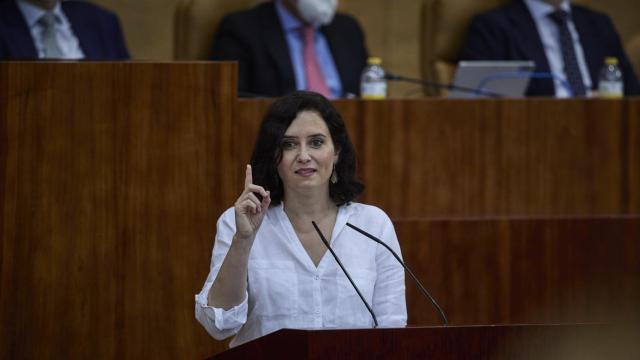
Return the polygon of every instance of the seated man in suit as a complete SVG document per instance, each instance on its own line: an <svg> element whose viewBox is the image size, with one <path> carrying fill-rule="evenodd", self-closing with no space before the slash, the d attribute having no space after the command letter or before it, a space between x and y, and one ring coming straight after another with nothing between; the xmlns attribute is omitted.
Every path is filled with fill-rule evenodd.
<svg viewBox="0 0 640 360"><path fill-rule="evenodd" d="M235 60L239 62L239 90L241 95L280 96L298 90L309 90L318 92L328 97L333 98L359 94L360 76L368 57L363 32L355 19L347 15L336 13L337 0L277 0L270 2L262 3L251 9L228 15L222 20L214 41L212 59L217 60Z"/></svg>
<svg viewBox="0 0 640 360"><path fill-rule="evenodd" d="M625 95L636 95L640 93L640 86L622 46L621 41L611 21L606 15L581 6L570 4L569 0L514 0L506 5L479 15L474 18L468 31L467 40L460 57L461 60L533 60L536 66L535 71L542 73L551 73L568 83L576 97L589 95L590 90L597 87L599 73L604 63L605 57L617 57L623 76ZM571 94L561 80L541 79L532 79L526 94L530 96L549 96L566 97Z"/></svg>
<svg viewBox="0 0 640 360"><path fill-rule="evenodd" d="M17 59L69 59L114 60L128 59L129 55L125 43L118 19L115 14L95 5L82 1L36 0L0 0L0 60Z"/></svg>

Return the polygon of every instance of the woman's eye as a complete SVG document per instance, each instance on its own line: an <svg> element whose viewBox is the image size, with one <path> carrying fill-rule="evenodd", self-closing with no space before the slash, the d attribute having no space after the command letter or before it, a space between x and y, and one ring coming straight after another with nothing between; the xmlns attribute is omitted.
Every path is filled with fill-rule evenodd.
<svg viewBox="0 0 640 360"><path fill-rule="evenodd" d="M321 147L324 143L325 142L321 139L314 139L312 140L311 141L311 145L312 147L317 148Z"/></svg>
<svg viewBox="0 0 640 360"><path fill-rule="evenodd" d="M283 142L282 143L282 149L287 150L287 149L291 149L295 148L295 142L291 141L285 141Z"/></svg>

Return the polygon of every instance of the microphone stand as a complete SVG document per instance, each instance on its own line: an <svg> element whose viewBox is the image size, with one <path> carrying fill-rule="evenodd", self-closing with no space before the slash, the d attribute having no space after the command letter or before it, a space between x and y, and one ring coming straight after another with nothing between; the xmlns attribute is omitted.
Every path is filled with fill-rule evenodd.
<svg viewBox="0 0 640 360"><path fill-rule="evenodd" d="M372 309L363 296L345 268L337 256L320 230L315 221L311 221L316 231L319 235L321 239L324 244L328 249L333 256L340 267L357 293L364 304L370 313L373 319L375 325L374 328L378 326L377 319Z"/></svg>
<svg viewBox="0 0 640 360"><path fill-rule="evenodd" d="M396 252L391 249L388 245L379 239L365 231L347 222L346 225L353 229L389 250L396 259L404 268L410 275L418 286L422 293L431 301L434 306L438 311L443 320L445 326L448 326L448 320L444 312L439 305L414 274L406 265L397 254Z"/></svg>
<svg viewBox="0 0 640 360"><path fill-rule="evenodd" d="M475 95L482 95L494 98L499 98L504 97L500 94L482 89L470 88L461 86L457 86L452 84L445 84L419 79L411 78L403 76L390 73L387 72L385 75L385 79L392 81L398 81L412 83L424 86L433 87L433 88L449 90L449 91L454 90Z"/></svg>

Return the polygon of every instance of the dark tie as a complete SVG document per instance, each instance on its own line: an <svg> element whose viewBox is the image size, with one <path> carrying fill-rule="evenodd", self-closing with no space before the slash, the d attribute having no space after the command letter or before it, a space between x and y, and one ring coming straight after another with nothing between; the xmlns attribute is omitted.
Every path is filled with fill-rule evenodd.
<svg viewBox="0 0 640 360"><path fill-rule="evenodd" d="M572 90L574 96L584 96L586 93L580 69L578 64L571 34L569 29L568 22L570 14L563 10L557 10L548 15L557 24L559 31L559 39L564 65L564 69L567 80Z"/></svg>

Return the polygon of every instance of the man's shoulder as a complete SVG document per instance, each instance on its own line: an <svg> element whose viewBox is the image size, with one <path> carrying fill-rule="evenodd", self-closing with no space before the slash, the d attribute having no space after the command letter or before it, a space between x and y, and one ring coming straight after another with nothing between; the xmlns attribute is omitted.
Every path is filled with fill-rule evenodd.
<svg viewBox="0 0 640 360"><path fill-rule="evenodd" d="M362 31L358 21L354 17L350 15L345 13L337 12L329 26L337 27L344 31Z"/></svg>
<svg viewBox="0 0 640 360"><path fill-rule="evenodd" d="M89 2L83 1L68 0L61 3L62 8L65 14L74 14L81 15L87 17L112 18L116 17L115 13L99 5L94 4Z"/></svg>
<svg viewBox="0 0 640 360"><path fill-rule="evenodd" d="M230 24L243 24L243 25L256 23L260 19L267 17L276 17L277 15L273 2L265 2L257 5L248 9L232 12L224 16L222 22Z"/></svg>
<svg viewBox="0 0 640 360"><path fill-rule="evenodd" d="M20 11L14 0L0 0L0 24L4 22L10 20L14 20L15 16L20 14Z"/></svg>
<svg viewBox="0 0 640 360"><path fill-rule="evenodd" d="M473 18L478 21L499 22L505 21L511 17L515 15L516 16L520 13L522 13L522 10L526 8L524 4L518 1L514 1L486 10L475 15Z"/></svg>
<svg viewBox="0 0 640 360"><path fill-rule="evenodd" d="M574 18L579 17L595 22L600 23L611 23L610 17L606 13L598 11L586 6L573 4L571 6L572 15Z"/></svg>

